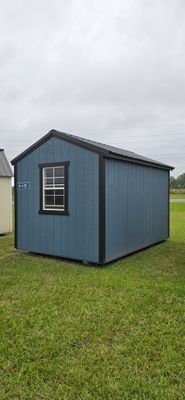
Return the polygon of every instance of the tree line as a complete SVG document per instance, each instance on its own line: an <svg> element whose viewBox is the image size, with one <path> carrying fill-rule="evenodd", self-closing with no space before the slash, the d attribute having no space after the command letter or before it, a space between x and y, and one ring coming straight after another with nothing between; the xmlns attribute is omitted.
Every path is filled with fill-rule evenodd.
<svg viewBox="0 0 185 400"><path fill-rule="evenodd" d="M173 189L185 189L185 173L184 173L180 175L176 178L172 176L170 178L170 188Z"/></svg>

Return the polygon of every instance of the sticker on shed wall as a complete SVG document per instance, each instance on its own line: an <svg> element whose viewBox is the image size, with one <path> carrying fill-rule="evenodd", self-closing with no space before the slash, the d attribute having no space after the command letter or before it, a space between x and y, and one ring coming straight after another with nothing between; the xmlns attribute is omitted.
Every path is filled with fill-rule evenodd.
<svg viewBox="0 0 185 400"><path fill-rule="evenodd" d="M30 189L30 182L18 182L17 185L17 189Z"/></svg>

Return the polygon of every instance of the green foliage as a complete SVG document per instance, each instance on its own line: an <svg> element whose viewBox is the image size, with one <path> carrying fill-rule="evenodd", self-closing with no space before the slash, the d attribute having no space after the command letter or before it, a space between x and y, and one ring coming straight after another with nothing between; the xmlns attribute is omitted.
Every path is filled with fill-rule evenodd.
<svg viewBox="0 0 185 400"><path fill-rule="evenodd" d="M90 267L49 257L30 255L13 249L13 236L0 238L0 379L0 400L161 400L183 400L185 391L184 362L185 358L183 338L184 334L185 264L185 204L176 203L171 205L171 238L166 242L118 261L106 267Z"/></svg>
<svg viewBox="0 0 185 400"><path fill-rule="evenodd" d="M172 176L170 176L170 188L173 189L177 188L176 178Z"/></svg>
<svg viewBox="0 0 185 400"><path fill-rule="evenodd" d="M176 178L172 176L170 178L170 188L173 189L185 189L185 173L184 173L180 175Z"/></svg>
<svg viewBox="0 0 185 400"><path fill-rule="evenodd" d="M173 199L185 199L185 189L170 189L170 198Z"/></svg>
<svg viewBox="0 0 185 400"><path fill-rule="evenodd" d="M185 173L181 174L181 175L177 177L177 183L178 187L182 189L185 188Z"/></svg>

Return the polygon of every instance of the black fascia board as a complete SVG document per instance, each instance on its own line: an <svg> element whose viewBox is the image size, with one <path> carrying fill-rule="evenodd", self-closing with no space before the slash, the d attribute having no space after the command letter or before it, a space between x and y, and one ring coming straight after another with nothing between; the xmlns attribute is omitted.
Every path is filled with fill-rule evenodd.
<svg viewBox="0 0 185 400"><path fill-rule="evenodd" d="M111 152L107 155L103 155L106 157L104 158L114 159L118 161L122 161L134 163L134 164L146 166L156 168L165 170L170 171L168 170L173 170L176 168L174 167L162 164L143 160L135 158L132 158L120 155L114 154Z"/></svg>
<svg viewBox="0 0 185 400"><path fill-rule="evenodd" d="M11 161L12 165L19 161L34 150L45 142L52 137L56 137L60 139L62 139L69 142L81 147L88 149L97 153L98 154L106 154L109 152L105 152L101 150L96 146L89 144L88 144L84 142L79 139L74 138L66 133L61 132L54 130L52 130L49 132L31 146L20 154L20 155L15 158Z"/></svg>
<svg viewBox="0 0 185 400"><path fill-rule="evenodd" d="M30 153L46 141L51 137L52 137L51 132L48 133L41 138L32 145L25 150L16 157L15 158L11 160L11 164L13 165L17 163L16 162L22 159L28 154Z"/></svg>
<svg viewBox="0 0 185 400"><path fill-rule="evenodd" d="M40 139L27 149L24 151L18 156L11 161L12 165L16 164L15 163L23 158L34 150L42 144L52 137L56 137L60 139L62 139L78 146L94 152L100 155L102 155L108 158L117 159L117 160L131 162L137 164L154 167L156 168L168 170L172 170L175 168L174 167L163 164L143 160L135 158L128 157L120 154L114 153L109 150L103 149L92 143L88 143L84 141L77 137L73 137L73 136L63 132L57 131L53 129L50 131Z"/></svg>

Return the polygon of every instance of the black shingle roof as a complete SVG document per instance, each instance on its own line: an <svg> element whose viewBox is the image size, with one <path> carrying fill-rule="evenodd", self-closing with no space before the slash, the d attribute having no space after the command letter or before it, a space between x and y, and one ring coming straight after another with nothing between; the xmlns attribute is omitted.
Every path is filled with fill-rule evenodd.
<svg viewBox="0 0 185 400"><path fill-rule="evenodd" d="M122 149L105 144L85 138L80 137L70 134L54 130L51 130L48 134L44 136L30 147L22 153L19 156L12 160L12 165L18 161L39 146L44 142L50 138L50 137L55 136L80 146L84 147L111 158L118 158L124 160L128 160L144 164L149 164L155 167L160 167L164 169L174 169L174 167L170 166L154 160L127 150Z"/></svg>

